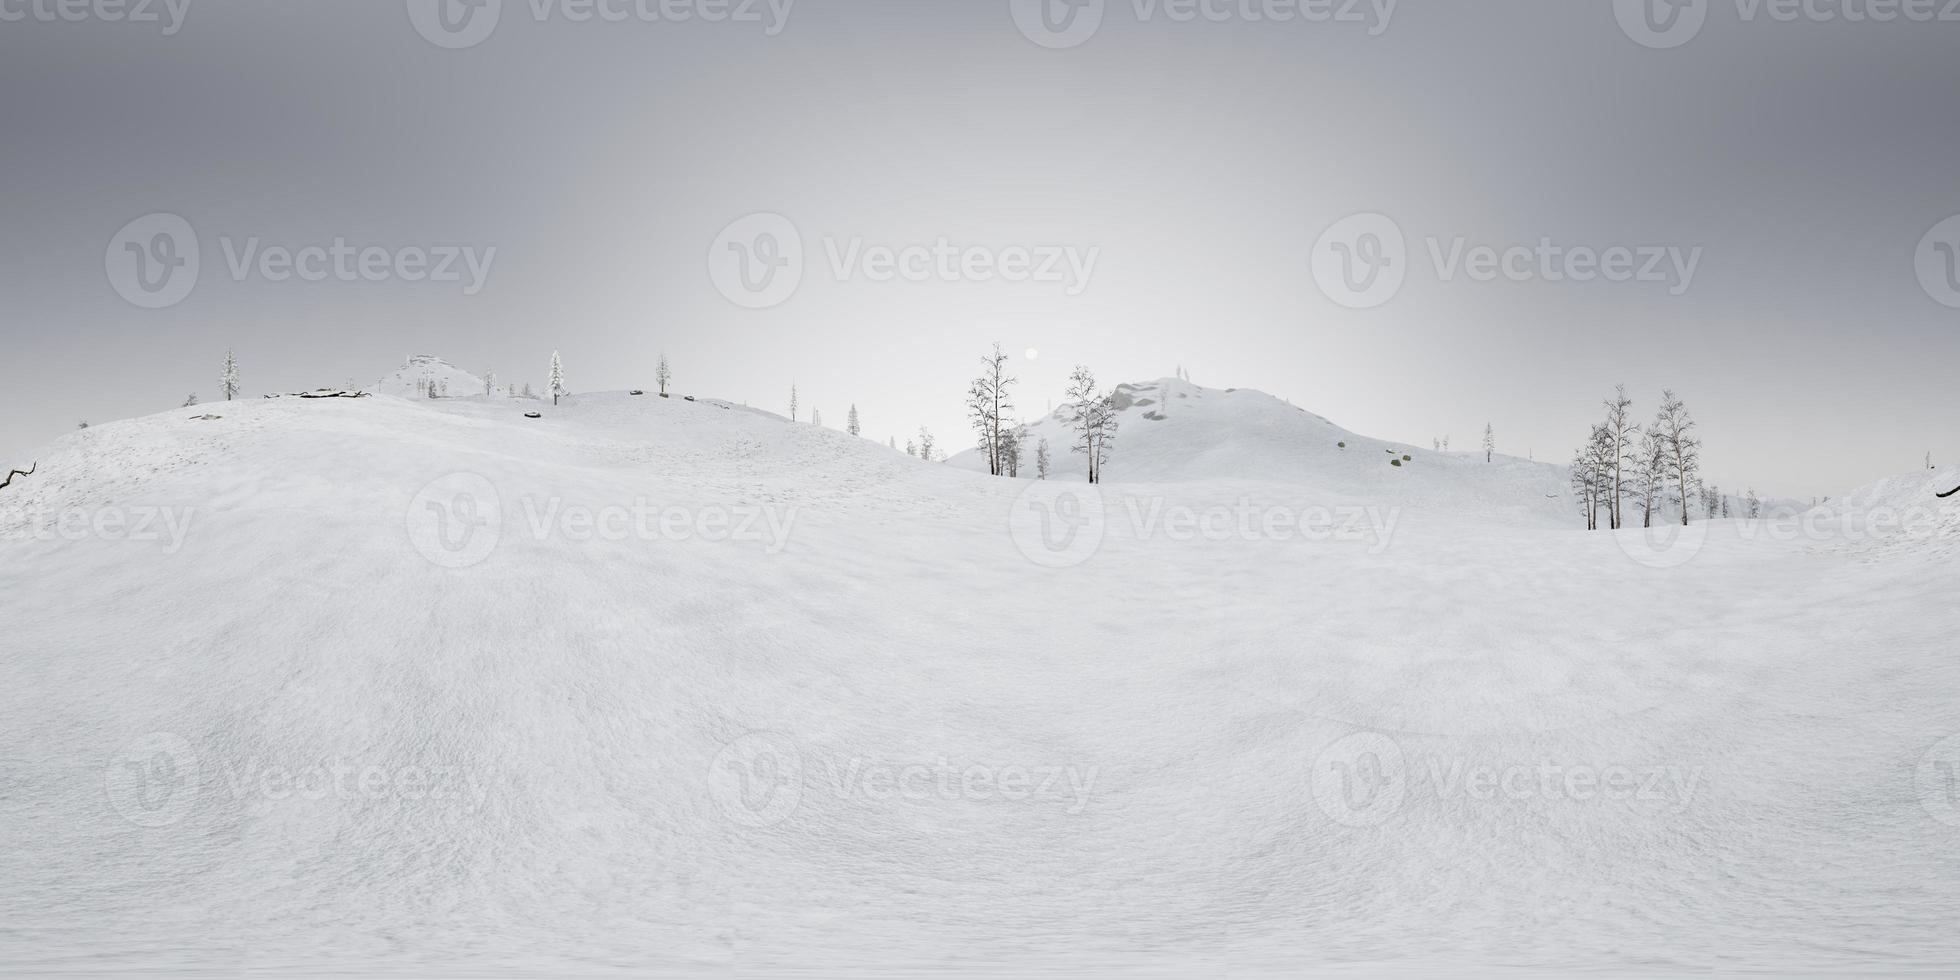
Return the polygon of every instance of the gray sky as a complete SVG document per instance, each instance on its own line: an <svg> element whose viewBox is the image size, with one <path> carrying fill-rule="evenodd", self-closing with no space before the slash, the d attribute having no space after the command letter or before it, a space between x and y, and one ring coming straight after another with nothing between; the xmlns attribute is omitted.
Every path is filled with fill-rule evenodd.
<svg viewBox="0 0 1960 980"><path fill-rule="evenodd" d="M1087 39L1018 28L1009 0L805 0L740 21L645 19L633 0L607 4L624 19L576 21L561 0L505 0L491 32L469 47L439 47L418 30L416 0L191 0L179 25L61 18L53 0L1 0L0 131L1 463L16 462L73 426L171 409L192 391L211 401L224 348L236 347L249 394L375 379L417 351L542 385L551 349L561 349L575 391L650 385L656 355L670 354L681 390L785 410L790 383L836 427L854 401L877 440L931 426L945 445L966 445L960 398L989 342L1041 354L1018 362L1024 414L1040 414L1078 360L1109 381L1155 379L1183 365L1200 385L1263 388L1369 436L1471 448L1490 420L1505 451L1563 462L1620 381L1650 415L1662 385L1680 390L1702 421L1711 480L1795 497L1830 494L1960 452L1960 310L1938 302L1939 222L1960 212L1960 23L1857 20L1871 0L1812 0L1835 20L1782 22L1748 0L1699 0L1693 38L1671 49L1639 44L1609 2L1402 0L1386 23L1364 2L1361 23L1310 21L1297 4L1214 0L1214 20L1113 0ZM1015 247L1096 250L1087 283L945 277L879 282L863 266L833 267L857 238L862 249L947 242L1012 266ZM1661 281L1548 282L1536 262L1488 282L1438 267L1457 242L1473 246L1700 250L1691 280L1660 264ZM1314 275L1324 230L1362 212L1385 214L1405 237L1400 288L1368 310L1334 303ZM774 306L748 310L717 288L729 224L758 211L783 216L802 242L801 284ZM128 302L127 224L157 212L185 218L200 252L194 290L161 310ZM230 267L256 237L259 245L377 247L385 274L288 281ZM447 245L496 253L481 284L402 280L403 253ZM715 13L714 0L646 0L645 11ZM135 225L136 244L152 247L157 227Z"/></svg>

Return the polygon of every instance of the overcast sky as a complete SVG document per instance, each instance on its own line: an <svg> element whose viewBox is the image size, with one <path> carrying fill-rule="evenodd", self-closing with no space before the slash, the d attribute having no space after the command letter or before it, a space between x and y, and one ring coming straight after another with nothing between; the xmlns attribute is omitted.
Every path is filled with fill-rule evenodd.
<svg viewBox="0 0 1960 980"><path fill-rule="evenodd" d="M1043 413L1077 361L1109 381L1154 379L1184 367L1199 385L1265 389L1368 436L1470 449L1491 421L1503 451L1564 462L1617 382L1650 414L1664 385L1679 390L1702 422L1710 480L1792 497L1832 494L1960 452L1960 294L1945 263L1960 241L1960 192L1960 23L1870 20L1866 0L1812 0L1832 21L1782 21L1747 0L1700 0L1675 21L1609 2L1408 0L1329 22L1318 5L1214 0L1210 18L1142 0L1042 11L1001 0L618 1L597 7L533 0L438 10L436 0L140 0L161 23L114 21L46 0L0 0L0 408L0 464L20 463L82 419L103 423L215 397L223 350L236 347L248 395L378 378L418 351L541 385L556 347L575 391L649 386L658 354L671 356L679 389L785 411L790 385L838 427L853 402L878 441L932 426L944 444L967 444L959 401L981 353L996 339L1016 353L1023 414ZM881 282L879 252L945 239L955 260ZM339 241L360 253L287 279L278 252ZM1529 246L1480 282L1474 249Z"/></svg>

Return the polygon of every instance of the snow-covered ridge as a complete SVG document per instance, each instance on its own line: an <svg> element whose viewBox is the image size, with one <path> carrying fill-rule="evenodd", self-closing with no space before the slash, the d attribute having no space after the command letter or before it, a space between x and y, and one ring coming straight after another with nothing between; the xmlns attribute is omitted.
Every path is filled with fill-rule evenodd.
<svg viewBox="0 0 1960 980"><path fill-rule="evenodd" d="M1114 483L1171 483L1242 480L1295 484L1323 493L1527 524L1569 526L1578 507L1569 497L1565 467L1498 454L1487 463L1482 452L1447 452L1355 434L1318 415L1255 389L1209 389L1175 377L1119 385L1111 392L1120 425L1104 481ZM1023 477L1032 476L1035 443L1048 440L1056 479L1086 479L1086 457L1069 451L1075 439L1065 407L1029 424ZM977 450L967 450L949 461L957 467L984 472L987 464Z"/></svg>

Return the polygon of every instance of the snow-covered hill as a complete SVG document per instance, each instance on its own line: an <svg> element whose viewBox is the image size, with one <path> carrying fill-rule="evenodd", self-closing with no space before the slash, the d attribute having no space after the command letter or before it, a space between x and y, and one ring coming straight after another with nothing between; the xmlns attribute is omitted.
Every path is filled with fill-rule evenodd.
<svg viewBox="0 0 1960 980"><path fill-rule="evenodd" d="M1500 455L1487 463L1482 452L1444 452L1362 436L1263 392L1247 389L1209 389L1173 377L1152 382L1120 385L1113 391L1120 424L1113 455L1103 474L1106 482L1145 483L1239 480L1291 483L1326 494L1538 525L1570 526L1579 507L1569 493L1565 467ZM1048 440L1056 479L1086 480L1086 456L1069 451L1075 439L1065 407L1030 424L1023 476L1032 477L1035 442ZM976 450L967 450L949 461L960 468L985 473L987 460Z"/></svg>
<svg viewBox="0 0 1960 980"><path fill-rule="evenodd" d="M1171 391L1163 421L1126 421L1124 466L1105 487L1006 480L919 461L844 434L711 402L596 392L557 405L501 399L256 399L100 425L50 446L0 498L0 972L530 972L913 973L924 967L1089 973L1148 968L1185 975L1484 965L1559 970L1949 971L1960 965L1960 810L1949 774L1960 764L1959 566L1930 546L1867 556L1726 521L1681 540L1464 518L1497 507L1504 478L1535 492L1531 469L1420 453L1397 473L1358 462L1388 449L1251 394ZM1177 433L1228 413L1251 421L1259 438L1188 464Z"/></svg>
<svg viewBox="0 0 1960 980"><path fill-rule="evenodd" d="M485 381L480 376L456 367L436 355L418 354L409 357L401 367L376 382L374 391L406 398L426 397L429 387L450 397L482 396L485 392Z"/></svg>

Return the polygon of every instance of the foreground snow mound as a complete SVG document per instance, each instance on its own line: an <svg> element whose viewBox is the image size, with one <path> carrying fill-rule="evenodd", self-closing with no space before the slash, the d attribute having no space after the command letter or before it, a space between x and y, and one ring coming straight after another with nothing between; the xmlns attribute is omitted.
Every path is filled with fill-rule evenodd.
<svg viewBox="0 0 1960 980"><path fill-rule="evenodd" d="M1803 513L1798 522L1810 536L1845 550L1872 557L1915 555L1942 560L1960 558L1960 473L1960 468L1915 471L1867 485Z"/></svg>
<svg viewBox="0 0 1960 980"><path fill-rule="evenodd" d="M1955 563L1864 562L1720 521L1678 541L1465 520L1446 510L1410 512L1391 528L1303 484L1252 478L1102 487L997 479L918 461L843 434L704 401L593 393L563 404L475 399L260 399L100 426L65 437L0 502L0 972L528 972L905 973L931 967L1097 974L1148 967L1177 976L1474 962L1550 969L1950 971L1960 964L1960 882Z"/></svg>
<svg viewBox="0 0 1960 980"><path fill-rule="evenodd" d="M1112 483L1162 483L1227 480L1271 481L1298 484L1324 493L1489 519L1543 526L1570 526L1580 519L1562 467L1499 455L1487 463L1482 451L1445 453L1361 436L1265 393L1247 389L1211 390L1172 377L1147 383L1118 385L1113 395L1120 427L1103 479ZM1036 442L1047 439L1056 480L1086 480L1086 455L1070 452L1076 438L1065 407L1029 425L1022 476L1033 477ZM976 449L951 459L952 466L985 473L987 461Z"/></svg>

